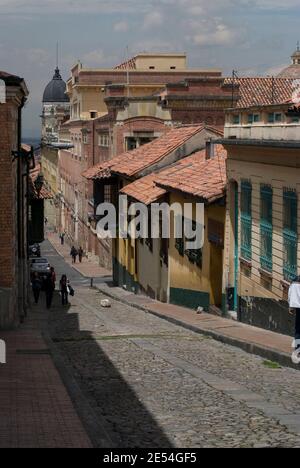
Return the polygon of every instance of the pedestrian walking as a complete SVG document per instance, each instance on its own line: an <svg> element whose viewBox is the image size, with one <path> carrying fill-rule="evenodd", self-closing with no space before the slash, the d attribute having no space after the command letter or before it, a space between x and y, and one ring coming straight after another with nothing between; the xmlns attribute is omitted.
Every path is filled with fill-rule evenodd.
<svg viewBox="0 0 300 468"><path fill-rule="evenodd" d="M60 236L61 245L65 245L64 244L65 233L63 231L60 235Z"/></svg>
<svg viewBox="0 0 300 468"><path fill-rule="evenodd" d="M56 284L56 275L54 267L51 267L50 270L51 279L53 286L53 290L55 290Z"/></svg>
<svg viewBox="0 0 300 468"><path fill-rule="evenodd" d="M82 263L82 259L84 254L84 252L81 246L78 251L79 261L81 263Z"/></svg>
<svg viewBox="0 0 300 468"><path fill-rule="evenodd" d="M70 254L72 258L72 263L75 264L76 262L77 257L78 253L77 249L73 246L72 247L70 253Z"/></svg>
<svg viewBox="0 0 300 468"><path fill-rule="evenodd" d="M38 304L40 294L42 287L42 281L41 281L37 272L35 272L32 279L32 289L35 302L35 304Z"/></svg>
<svg viewBox="0 0 300 468"><path fill-rule="evenodd" d="M300 276L298 276L292 283L290 286L288 295L288 299L290 311L291 314L295 315L295 350L300 350Z"/></svg>
<svg viewBox="0 0 300 468"><path fill-rule="evenodd" d="M48 275L44 282L44 287L46 299L46 306L49 310L52 304L53 296L55 287L52 279L51 275Z"/></svg>
<svg viewBox="0 0 300 468"><path fill-rule="evenodd" d="M62 275L60 282L60 289L62 301L62 305L68 305L69 301L68 303L68 280L66 274Z"/></svg>

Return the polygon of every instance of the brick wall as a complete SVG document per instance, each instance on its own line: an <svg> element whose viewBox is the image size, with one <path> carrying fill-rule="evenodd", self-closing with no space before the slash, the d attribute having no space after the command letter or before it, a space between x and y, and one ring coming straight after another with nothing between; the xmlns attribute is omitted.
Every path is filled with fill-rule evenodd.
<svg viewBox="0 0 300 468"><path fill-rule="evenodd" d="M10 77L14 81L12 85L7 85L7 103L0 103L0 172L1 176L0 191L1 208L0 213L0 328L10 328L15 326L26 313L28 293L27 273L28 269L27 256L27 239L26 235L27 221L26 178L22 175L26 173L27 163L18 157L13 161L12 151L19 150L18 120L19 120L18 110L21 104L21 100L25 95L25 83L23 88L20 79L16 77Z"/></svg>

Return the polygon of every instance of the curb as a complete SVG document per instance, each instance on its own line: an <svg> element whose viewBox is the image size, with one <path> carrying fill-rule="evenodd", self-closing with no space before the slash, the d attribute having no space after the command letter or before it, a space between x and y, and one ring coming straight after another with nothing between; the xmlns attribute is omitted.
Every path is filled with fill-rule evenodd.
<svg viewBox="0 0 300 468"><path fill-rule="evenodd" d="M291 354L284 353L272 348L268 348L254 343L249 343L239 339L226 336L212 330L202 329L193 325L188 324L185 322L175 318L162 314L147 307L128 301L127 300L107 291L98 286L94 287L108 297L119 302L150 314L174 324L199 334L210 337L224 344L239 348L248 353L256 355L268 360L275 362L284 367L288 367L299 371L300 367L292 363Z"/></svg>

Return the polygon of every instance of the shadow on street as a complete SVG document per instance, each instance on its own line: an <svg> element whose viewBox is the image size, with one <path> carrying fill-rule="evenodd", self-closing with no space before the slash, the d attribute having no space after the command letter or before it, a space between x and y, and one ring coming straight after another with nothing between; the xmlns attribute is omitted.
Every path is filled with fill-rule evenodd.
<svg viewBox="0 0 300 468"><path fill-rule="evenodd" d="M133 389L127 383L101 347L101 342L95 340L90 332L86 330L80 330L78 315L75 310L77 305L70 307L61 305L61 299L59 294L56 290L51 310L48 316L48 324L47 328L67 367L71 371L80 387L90 406L104 418L106 431L109 435L115 447L141 448L146 447L171 448L172 444L144 405L139 400ZM97 447L101 446L101 442L96 440L94 434L89 435ZM153 388L153 393L159 392L159 388ZM41 297L42 304L45 297Z"/></svg>

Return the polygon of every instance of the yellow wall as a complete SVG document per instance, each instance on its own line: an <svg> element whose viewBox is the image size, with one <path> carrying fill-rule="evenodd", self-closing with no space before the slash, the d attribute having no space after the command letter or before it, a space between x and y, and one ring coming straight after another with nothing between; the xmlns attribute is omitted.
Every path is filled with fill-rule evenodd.
<svg viewBox="0 0 300 468"><path fill-rule="evenodd" d="M214 302L214 296L211 281L211 265L210 258L212 247L208 239L207 225L209 217L210 218L223 223L225 222L225 208L215 205L205 208L205 237L202 256L202 269L190 262L186 255L182 256L180 255L175 246L174 231L174 219L171 224L171 235L169 261L169 283L171 288L184 289L194 291L206 292L210 294L210 301L212 305ZM188 199L176 194L170 194L170 203L179 203L183 206L184 203L195 203L195 199ZM221 289L222 283L222 279L219 288Z"/></svg>
<svg viewBox="0 0 300 468"><path fill-rule="evenodd" d="M155 70L165 71L170 70L170 68L175 66L178 70L186 69L186 55L182 54L145 54L145 55L141 54L136 57L136 68L140 70L149 70L149 67L155 67Z"/></svg>

